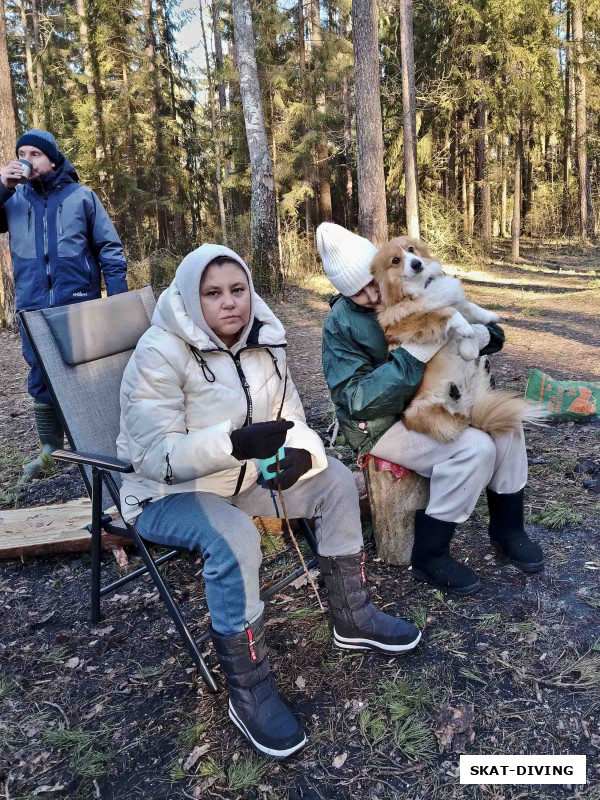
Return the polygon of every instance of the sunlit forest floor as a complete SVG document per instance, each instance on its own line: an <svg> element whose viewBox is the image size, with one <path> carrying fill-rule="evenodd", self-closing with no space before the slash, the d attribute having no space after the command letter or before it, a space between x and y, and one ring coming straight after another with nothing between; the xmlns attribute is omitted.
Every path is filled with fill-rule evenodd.
<svg viewBox="0 0 600 800"><path fill-rule="evenodd" d="M196 675L150 582L143 580L104 602L105 619L93 629L88 616L89 557L78 555L0 563L0 795L15 800L45 796L90 799L173 800L186 797L310 800L419 798L600 798L600 496L583 487L585 460L600 465L600 424L563 423L527 432L531 476L526 500L529 529L546 549L546 571L528 578L492 553L485 534L487 511L483 501L459 532L453 550L481 574L484 589L475 597L452 601L411 579L409 570L378 563L366 521L369 574L376 603L408 616L425 629L421 645L405 659L390 659L333 650L329 627L306 586L290 587L267 606L267 627L273 667L281 692L307 728L308 747L282 766L249 754L245 741L229 721L225 695L209 696ZM600 250L560 245L538 249L526 241L519 264L510 262L508 244L498 243L493 260L487 265L448 265L448 271L460 275L470 298L502 315L507 336L505 350L491 359L498 384L524 390L529 368L540 368L561 379L600 380ZM20 490L16 484L23 460L37 449L17 335L0 334L0 453L2 506L32 505L80 496L83 488L73 470L58 471ZM290 289L285 300L272 304L288 331L291 370L310 422L326 439L333 413L320 367L320 339L330 285L315 276ZM448 724L447 704L456 709L465 751L471 754L563 753L588 755L587 787L463 787L457 780L461 737ZM198 561L192 558L168 565L164 571L195 631L204 630L208 621ZM296 564L294 555L286 550L283 564L272 565L273 552L288 545L269 535L265 539L265 583ZM139 567L139 559L131 552L128 567L119 569L109 553L104 562L107 580ZM329 451L351 464L349 450L338 445ZM186 769L186 761L197 746L202 754Z"/></svg>

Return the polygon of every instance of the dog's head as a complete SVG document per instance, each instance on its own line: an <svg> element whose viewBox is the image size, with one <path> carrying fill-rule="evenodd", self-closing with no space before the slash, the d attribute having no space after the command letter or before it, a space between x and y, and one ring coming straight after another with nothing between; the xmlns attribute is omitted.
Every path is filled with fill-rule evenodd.
<svg viewBox="0 0 600 800"><path fill-rule="evenodd" d="M383 305L389 305L424 289L428 282L442 273L442 268L438 261L432 257L425 243L419 239L402 236L393 239L382 247L375 256L371 265L371 271L380 288Z"/></svg>

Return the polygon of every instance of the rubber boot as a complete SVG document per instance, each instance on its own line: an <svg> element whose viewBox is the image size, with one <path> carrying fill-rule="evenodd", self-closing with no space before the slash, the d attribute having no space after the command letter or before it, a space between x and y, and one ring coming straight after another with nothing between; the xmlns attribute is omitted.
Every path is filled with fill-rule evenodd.
<svg viewBox="0 0 600 800"><path fill-rule="evenodd" d="M229 716L259 753L277 759L287 758L305 745L306 736L299 722L280 697L271 673L265 640L262 614L252 625L247 625L243 632L229 636L224 636L211 629L211 635L229 692Z"/></svg>
<svg viewBox="0 0 600 800"><path fill-rule="evenodd" d="M487 488L488 507L490 519L489 534L492 545L506 556L514 566L527 573L536 573L544 570L544 558L542 548L527 536L524 527L524 519L523 502L524 490L510 494L498 494Z"/></svg>
<svg viewBox="0 0 600 800"><path fill-rule="evenodd" d="M23 472L22 482L26 482L41 475L43 471L43 456L49 455L56 450L64 447L64 430L61 423L54 405L33 403L35 421L43 452L35 459L25 465Z"/></svg>
<svg viewBox="0 0 600 800"><path fill-rule="evenodd" d="M481 581L475 572L455 559L450 555L449 546L456 529L456 523L441 521L426 514L424 510L417 510L415 518L415 536L411 559L413 577L417 579L431 584L451 595L466 596L473 594L481 588Z"/></svg>
<svg viewBox="0 0 600 800"><path fill-rule="evenodd" d="M330 606L334 622L334 641L337 646L344 649L370 649L389 655L406 652L417 646L422 634L415 625L407 621L388 614L380 610L370 601L365 572L365 552L360 552L352 555L331 557L319 556L320 566L329 594Z"/></svg>

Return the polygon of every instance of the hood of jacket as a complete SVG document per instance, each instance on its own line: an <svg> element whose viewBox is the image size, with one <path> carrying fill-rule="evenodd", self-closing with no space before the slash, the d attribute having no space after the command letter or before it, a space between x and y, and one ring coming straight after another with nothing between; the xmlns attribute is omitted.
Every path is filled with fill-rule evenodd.
<svg viewBox="0 0 600 800"><path fill-rule="evenodd" d="M176 335L198 349L204 351L229 349L233 354L247 346L250 333L256 334L256 341L252 341L252 345L267 346L285 346L285 332L281 323L254 290L251 273L243 259L233 251L224 246L213 244L204 244L186 256L177 268L174 279L168 288L161 294L152 318L152 324ZM200 281L207 266L218 256L226 256L239 265L244 270L249 283L251 302L249 319L238 340L232 347L228 348L206 322L200 303Z"/></svg>
<svg viewBox="0 0 600 800"><path fill-rule="evenodd" d="M45 174L31 181L30 185L34 191L40 194L48 193L59 189L67 183L79 183L78 175L74 167L68 159L60 152L60 159L54 171Z"/></svg>

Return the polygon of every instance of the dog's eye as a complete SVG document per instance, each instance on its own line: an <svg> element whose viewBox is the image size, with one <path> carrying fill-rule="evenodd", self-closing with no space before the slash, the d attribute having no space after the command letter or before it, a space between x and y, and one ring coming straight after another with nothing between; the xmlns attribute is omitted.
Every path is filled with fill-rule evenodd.
<svg viewBox="0 0 600 800"><path fill-rule="evenodd" d="M400 262L400 258L398 257L393 257L392 260L392 264L399 264Z"/></svg>
<svg viewBox="0 0 600 800"><path fill-rule="evenodd" d="M414 253L415 251L414 252L414 247L410 246L409 245L408 252L410 253Z"/></svg>

